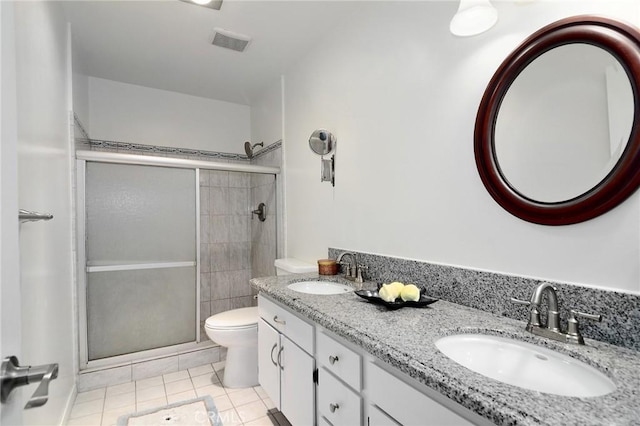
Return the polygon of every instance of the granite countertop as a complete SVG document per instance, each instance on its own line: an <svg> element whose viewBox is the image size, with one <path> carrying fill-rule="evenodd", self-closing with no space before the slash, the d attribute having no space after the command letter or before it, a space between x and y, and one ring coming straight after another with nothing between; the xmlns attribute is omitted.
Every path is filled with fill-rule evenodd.
<svg viewBox="0 0 640 426"><path fill-rule="evenodd" d="M535 336L524 330L525 323L442 300L421 309L407 308L389 310L383 306L370 303L352 293L333 295L313 295L296 292L285 287L292 282L314 279L354 284L339 277L305 274L251 279L251 284L261 292L365 350L372 355L402 371L422 383L495 423L503 425L640 425L640 352L588 339L585 346L566 344ZM596 368L607 375L618 386L615 391L605 396L588 398L566 397L537 392L505 384L478 374L461 366L440 352L433 343L439 338L448 335L475 332L505 336L532 343L570 355ZM365 283L365 288L376 288L375 283Z"/></svg>

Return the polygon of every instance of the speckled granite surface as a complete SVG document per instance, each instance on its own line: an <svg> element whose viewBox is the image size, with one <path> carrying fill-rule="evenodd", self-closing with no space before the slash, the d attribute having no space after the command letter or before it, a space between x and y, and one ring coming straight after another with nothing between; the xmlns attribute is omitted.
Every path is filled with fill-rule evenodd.
<svg viewBox="0 0 640 426"><path fill-rule="evenodd" d="M259 291L364 349L369 353L455 401L497 424L505 425L640 425L640 354L636 351L591 340L584 346L563 344L534 336L523 330L526 323L442 300L422 309L404 308L393 312L382 306L369 303L352 293L324 296L299 293L285 287L291 282L319 278L316 274L253 278L250 283ZM586 398L564 397L531 391L501 383L468 370L446 357L433 344L439 337L461 333L479 332L506 336L533 343L571 355L595 367L610 377L618 387L615 391L602 397ZM347 282L337 277L323 277L319 279Z"/></svg>
<svg viewBox="0 0 640 426"><path fill-rule="evenodd" d="M510 302L511 296L528 301L534 289L543 281L533 279L404 259L363 253L357 253L358 262L368 266L368 279L381 283L397 280L425 287L433 297L515 319L526 321L528 313L527 307ZM602 323L585 320L580 321L581 332L586 337L640 351L640 296L548 281L556 286L563 330L567 327L566 319L570 309L603 315ZM329 257L334 258L345 250L329 248Z"/></svg>

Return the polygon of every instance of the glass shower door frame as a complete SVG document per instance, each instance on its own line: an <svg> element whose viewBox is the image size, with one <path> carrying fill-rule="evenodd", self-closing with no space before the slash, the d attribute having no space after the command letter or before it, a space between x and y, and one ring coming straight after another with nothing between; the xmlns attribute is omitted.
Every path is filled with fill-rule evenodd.
<svg viewBox="0 0 640 426"><path fill-rule="evenodd" d="M200 192L199 184L200 174L200 168L184 167L184 169L195 170L195 228L196 257L194 261L146 263L100 266L87 266L86 241L86 160L80 159L76 161L77 171L77 186L76 190L77 208L76 226L77 232L77 280L79 351L79 364L80 370L110 366L115 364L126 363L136 360L153 358L202 348L199 323L200 311ZM88 274L94 272L128 271L148 269L157 269L187 267L196 267L196 292L195 321L193 326L195 330L195 341L131 353L93 360L89 360L88 336L87 293Z"/></svg>

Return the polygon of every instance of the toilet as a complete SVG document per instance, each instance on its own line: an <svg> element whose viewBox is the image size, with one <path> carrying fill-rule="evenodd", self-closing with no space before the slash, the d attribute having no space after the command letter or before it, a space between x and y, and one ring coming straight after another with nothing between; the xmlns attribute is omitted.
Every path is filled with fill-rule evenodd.
<svg viewBox="0 0 640 426"><path fill-rule="evenodd" d="M280 276L283 275L299 274L306 273L317 272L318 270L317 265L312 264L293 258L285 258L281 259L276 259L274 263L276 270L276 275Z"/></svg>
<svg viewBox="0 0 640 426"><path fill-rule="evenodd" d="M205 331L210 340L228 349L227 351L223 381L224 386L228 388L240 388L258 386L258 380L258 307L246 307L222 312L209 317L205 323ZM277 275L287 275L291 274L313 272L317 270L317 266L291 258L285 259L276 259L274 264Z"/></svg>
<svg viewBox="0 0 640 426"><path fill-rule="evenodd" d="M257 349L258 339L258 307L246 307L227 311L216 314L208 318L205 323L205 332L212 341L227 348L227 352L223 380L224 386L230 388L240 388L258 386L258 353Z"/></svg>

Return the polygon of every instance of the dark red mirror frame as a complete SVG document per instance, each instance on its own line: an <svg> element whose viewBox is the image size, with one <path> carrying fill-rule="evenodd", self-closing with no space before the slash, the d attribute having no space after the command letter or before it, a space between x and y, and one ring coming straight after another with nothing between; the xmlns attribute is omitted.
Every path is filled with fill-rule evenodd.
<svg viewBox="0 0 640 426"><path fill-rule="evenodd" d="M529 222L546 225L566 225L582 222L604 214L618 205L634 193L640 184L640 32L632 26L607 18L589 15L572 17L555 22L535 32L510 54L500 66L487 86L479 107L475 125L474 144L476 164L483 184L497 203L512 214ZM529 199L510 186L501 173L496 157L494 139L497 116L502 101L512 83L526 66L542 54L556 47L573 43L585 43L597 46L611 53L623 66L630 80L634 98L634 118L628 143L615 167L602 181L589 191L572 199L560 202L547 203Z"/></svg>

